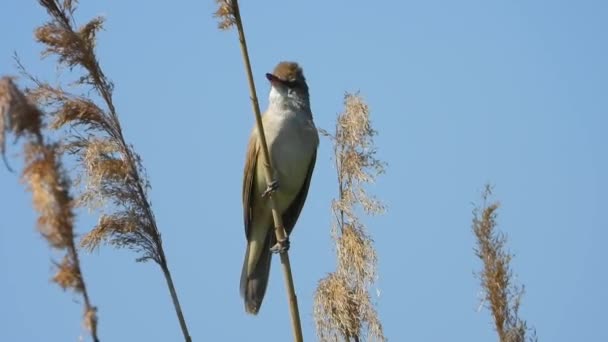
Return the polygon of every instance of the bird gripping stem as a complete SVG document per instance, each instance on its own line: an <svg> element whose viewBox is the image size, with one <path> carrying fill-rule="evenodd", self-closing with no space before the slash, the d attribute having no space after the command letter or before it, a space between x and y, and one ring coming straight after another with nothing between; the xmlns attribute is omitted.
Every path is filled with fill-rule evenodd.
<svg viewBox="0 0 608 342"><path fill-rule="evenodd" d="M244 31L237 0L231 1L240 42L241 50L248 80L251 100L253 111L255 116L257 129L260 140L264 162L265 179L269 185L273 182L273 170L263 127L260 110L253 77ZM302 342L303 338L297 300L291 269L288 252L285 250L280 253L280 257L284 275L285 284L287 289L294 336L294 341L298 342ZM275 228L275 232L277 241L287 241L287 236L284 227L282 218L277 209L275 198L271 194L270 201Z"/></svg>

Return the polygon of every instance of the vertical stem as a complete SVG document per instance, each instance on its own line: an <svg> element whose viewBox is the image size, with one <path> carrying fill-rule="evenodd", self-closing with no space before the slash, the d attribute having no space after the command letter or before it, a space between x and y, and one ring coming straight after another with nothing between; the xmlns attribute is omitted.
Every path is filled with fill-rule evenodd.
<svg viewBox="0 0 608 342"><path fill-rule="evenodd" d="M189 334L188 330L178 297L173 282L172 277L170 272L163 252L161 252L161 262L159 263L165 277L170 293L173 303L180 325L184 338L186 342L191 342L192 340Z"/></svg>
<svg viewBox="0 0 608 342"><path fill-rule="evenodd" d="M303 337L301 327L297 297L295 293L295 289L293 280L292 275L289 257L288 253L285 251L280 254L281 262L283 270L285 284L287 291L290 310L291 317L292 321L292 328L294 335L294 340L298 342L303 342Z"/></svg>
<svg viewBox="0 0 608 342"><path fill-rule="evenodd" d="M74 264L74 268L78 271L80 280L80 282L85 309L85 318L89 313L89 312L95 309L91 304L80 266L80 262L73 238L69 242L68 248L68 252ZM90 332L93 342L100 342L97 334L97 327L96 316L91 323Z"/></svg>
<svg viewBox="0 0 608 342"><path fill-rule="evenodd" d="M248 80L252 105L256 121L257 129L261 144L264 161L264 169L267 182L271 184L273 175L271 161L269 154L256 92L244 31L237 0L232 0L232 6L235 18L244 63ZM285 251L280 253L280 257L284 275L285 284L287 291L294 336L294 340L298 342L303 341L303 337L302 332L298 306L288 253ZM286 238L286 233L283 225L282 218L277 209L275 199L271 194L270 201L274 223L277 241L284 241Z"/></svg>

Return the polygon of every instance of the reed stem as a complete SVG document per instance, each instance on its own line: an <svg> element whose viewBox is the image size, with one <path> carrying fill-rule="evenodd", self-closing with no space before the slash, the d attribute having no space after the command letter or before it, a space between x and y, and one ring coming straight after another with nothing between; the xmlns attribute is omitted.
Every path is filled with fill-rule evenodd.
<svg viewBox="0 0 608 342"><path fill-rule="evenodd" d="M250 97L263 153L265 177L268 184L272 183L272 167L265 135L257 96L246 41L238 4L238 0L232 0L232 5L240 43L241 50L249 84ZM288 298L290 310L292 327L294 336L294 341L298 342L302 342L303 338L298 306L288 252L285 250L280 253L280 256ZM275 232L277 241L286 241L286 234L281 216L277 209L275 199L271 194L270 201L275 228Z"/></svg>

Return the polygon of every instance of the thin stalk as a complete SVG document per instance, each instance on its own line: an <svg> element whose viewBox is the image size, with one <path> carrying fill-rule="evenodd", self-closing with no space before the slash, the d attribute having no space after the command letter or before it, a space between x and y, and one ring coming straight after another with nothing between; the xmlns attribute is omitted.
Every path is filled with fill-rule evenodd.
<svg viewBox="0 0 608 342"><path fill-rule="evenodd" d="M161 260L160 265L166 280L171 296L173 303L180 325L184 338L186 342L191 342L192 340L189 334L188 330L182 310L172 278L171 274L168 267L164 254L161 249Z"/></svg>
<svg viewBox="0 0 608 342"><path fill-rule="evenodd" d="M79 274L80 281L82 294L84 300L85 310L85 316L90 312L95 310L90 301L81 270L80 265L78 254L73 239L69 240L68 252L74 264L74 268L78 270ZM90 332L93 342L100 342L97 333L97 324L95 317L91 323Z"/></svg>
<svg viewBox="0 0 608 342"><path fill-rule="evenodd" d="M334 150L336 156L336 168L338 176L339 196L339 200L341 204L343 200L344 185L342 170L343 160L342 162L343 154L341 153L339 154L335 152L336 150L337 152L337 147L335 147ZM344 227L344 210L340 208L340 220L339 224L340 232L343 233Z"/></svg>
<svg viewBox="0 0 608 342"><path fill-rule="evenodd" d="M265 135L262 123L261 115L252 72L244 31L237 0L233 0L232 4L234 15L239 37L240 45L249 85L250 95L263 155L265 176L267 183L271 184L273 172ZM280 253L280 257L288 296L294 340L297 342L303 341L303 338L298 306L288 252L285 250ZM281 216L277 209L275 198L271 194L270 201L275 228L275 232L277 241L284 241L286 238L286 234Z"/></svg>

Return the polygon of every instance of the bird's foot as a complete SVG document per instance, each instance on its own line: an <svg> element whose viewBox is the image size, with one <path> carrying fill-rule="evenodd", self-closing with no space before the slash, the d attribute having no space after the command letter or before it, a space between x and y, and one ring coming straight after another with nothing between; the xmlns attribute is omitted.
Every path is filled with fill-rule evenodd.
<svg viewBox="0 0 608 342"><path fill-rule="evenodd" d="M288 251L290 246L289 236L288 238L287 236L284 240L278 241L275 245L270 248L270 251L274 253L281 254Z"/></svg>
<svg viewBox="0 0 608 342"><path fill-rule="evenodd" d="M276 180L272 180L267 186L266 190L263 192L262 197L266 197L273 194L277 189L278 191L279 185L278 180L274 179Z"/></svg>

